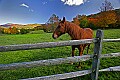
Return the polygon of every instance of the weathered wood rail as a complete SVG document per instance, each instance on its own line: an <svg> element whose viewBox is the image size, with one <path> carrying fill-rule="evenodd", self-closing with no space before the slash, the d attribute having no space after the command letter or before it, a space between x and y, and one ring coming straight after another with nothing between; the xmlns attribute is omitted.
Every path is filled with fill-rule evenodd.
<svg viewBox="0 0 120 80"><path fill-rule="evenodd" d="M0 52L14 51L19 50L27 50L34 49L47 48L57 47L64 46L68 46L81 44L92 43L98 41L95 39L85 39L83 40L71 40L67 41L55 42L48 42L40 43L32 44L28 44L14 45L0 46Z"/></svg>
<svg viewBox="0 0 120 80"><path fill-rule="evenodd" d="M47 76L33 78L23 79L20 80L56 80L70 78L77 77L85 75L92 73L92 70L85 70L81 71L73 72L61 74ZM105 69L99 70L99 72L106 71L120 71L120 66L116 66L114 67L110 67Z"/></svg>
<svg viewBox="0 0 120 80"><path fill-rule="evenodd" d="M82 56L77 56L64 58L50 59L46 60L42 60L29 62L16 63L8 64L0 64L0 71L7 70L9 70L21 68L30 68L40 66L56 65L62 64L69 63L81 62L89 60L93 58L93 55L84 55ZM107 54L103 54L99 57L102 58L116 57L119 56L120 58L120 53L111 53Z"/></svg>
<svg viewBox="0 0 120 80"><path fill-rule="evenodd" d="M81 76L88 74L92 73L91 74L91 79L93 80L97 80L98 78L98 73L104 71L120 71L120 66L111 67L104 69L99 70L100 60L100 58L116 57L120 57L120 52L116 53L102 54L101 55L102 47L102 42L120 42L120 38L118 39L103 39L103 32L101 30L97 30L96 37L97 38L91 39L77 40L73 40L57 42L49 42L33 44L28 44L14 45L0 46L0 52L14 51L21 50L28 50L32 49L49 48L54 47L67 46L76 45L90 43L94 43L95 45L94 49L94 53L93 55L89 55L77 56L73 57L61 58L53 59L43 60L28 62L17 63L7 64L0 64L0 71L7 70L9 70L21 68L28 68L40 66L56 65L61 64L69 63L73 62L71 63L86 61L92 59L92 68L88 70L79 71L75 72L66 73L62 74L59 74L47 76L33 78L23 79L20 80L53 80L64 79L76 77Z"/></svg>

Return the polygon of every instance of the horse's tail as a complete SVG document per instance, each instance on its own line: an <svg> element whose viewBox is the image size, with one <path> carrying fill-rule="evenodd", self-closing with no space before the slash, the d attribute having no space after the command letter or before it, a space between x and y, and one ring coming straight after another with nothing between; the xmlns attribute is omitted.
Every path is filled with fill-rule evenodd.
<svg viewBox="0 0 120 80"><path fill-rule="evenodd" d="M88 55L88 51L90 47L90 44L89 43L87 49L87 53Z"/></svg>

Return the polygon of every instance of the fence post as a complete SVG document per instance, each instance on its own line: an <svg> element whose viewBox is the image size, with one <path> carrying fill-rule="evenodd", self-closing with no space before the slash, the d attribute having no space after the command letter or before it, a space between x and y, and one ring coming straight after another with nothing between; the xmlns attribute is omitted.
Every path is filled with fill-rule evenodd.
<svg viewBox="0 0 120 80"><path fill-rule="evenodd" d="M97 42L95 42L94 51L93 59L92 63L92 67L91 80L97 80L98 78L99 69L100 61L100 57L102 50L102 45L103 35L103 31L99 29L98 29L96 34Z"/></svg>

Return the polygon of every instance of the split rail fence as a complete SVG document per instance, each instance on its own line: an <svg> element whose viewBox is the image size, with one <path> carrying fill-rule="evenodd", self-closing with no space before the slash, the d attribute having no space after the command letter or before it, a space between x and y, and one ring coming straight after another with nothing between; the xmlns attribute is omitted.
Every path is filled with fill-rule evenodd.
<svg viewBox="0 0 120 80"><path fill-rule="evenodd" d="M58 74L47 76L38 77L34 78L22 79L19 80L55 80L71 78L85 75L90 74L91 74L91 80L97 80L98 78L98 73L104 71L120 71L120 66L118 65L119 66L110 67L105 69L99 70L100 62L100 58L116 57L120 57L120 52L116 53L102 54L101 55L102 49L102 42L120 42L120 38L118 39L103 39L103 34L102 30L97 30L96 37L97 38L91 39L75 40L64 41L58 42L48 42L32 44L26 44L16 45L0 46L0 52L14 51L21 50L27 50L34 49L47 48L63 46L67 46L83 44L92 43L94 43L94 51L93 55L89 55L77 56L73 57L61 58L53 59L43 60L28 62L17 63L7 64L0 64L0 71L7 70L9 70L21 68L28 68L40 66L56 65L61 64L69 63L73 62L71 63L86 61L92 59L92 68L88 70L84 70L75 72L66 73L62 74Z"/></svg>

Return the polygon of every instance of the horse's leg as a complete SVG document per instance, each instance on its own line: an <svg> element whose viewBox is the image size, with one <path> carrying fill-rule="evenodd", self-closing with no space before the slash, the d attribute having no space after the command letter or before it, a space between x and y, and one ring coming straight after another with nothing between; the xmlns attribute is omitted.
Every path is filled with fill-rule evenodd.
<svg viewBox="0 0 120 80"><path fill-rule="evenodd" d="M84 45L80 45L79 50L79 56L82 56L84 47Z"/></svg>
<svg viewBox="0 0 120 80"><path fill-rule="evenodd" d="M75 47L76 46L72 46L72 57L74 57ZM73 64L72 62L71 64Z"/></svg>
<svg viewBox="0 0 120 80"><path fill-rule="evenodd" d="M76 46L72 46L72 57L74 57L75 47Z"/></svg>
<svg viewBox="0 0 120 80"><path fill-rule="evenodd" d="M79 50L79 56L82 56L83 54L84 48L85 50L86 45L80 45ZM80 61L78 67L79 68L81 68L82 65Z"/></svg>

